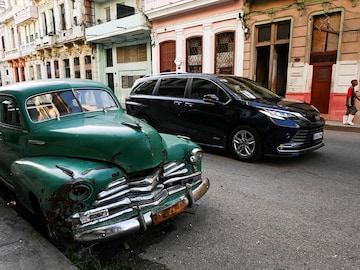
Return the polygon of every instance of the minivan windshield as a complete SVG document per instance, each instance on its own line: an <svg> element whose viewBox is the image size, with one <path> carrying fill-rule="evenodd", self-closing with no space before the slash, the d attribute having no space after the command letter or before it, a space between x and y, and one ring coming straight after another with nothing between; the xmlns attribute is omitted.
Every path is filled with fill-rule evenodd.
<svg viewBox="0 0 360 270"><path fill-rule="evenodd" d="M259 83L249 79L235 76L222 76L218 79L228 87L228 88L242 99L247 100L265 99L266 100L280 100L281 98L280 96L261 85Z"/></svg>

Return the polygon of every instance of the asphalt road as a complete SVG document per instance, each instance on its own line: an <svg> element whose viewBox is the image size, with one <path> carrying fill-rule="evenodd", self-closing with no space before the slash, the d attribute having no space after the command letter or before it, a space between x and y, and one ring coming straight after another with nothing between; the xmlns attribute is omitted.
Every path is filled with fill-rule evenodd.
<svg viewBox="0 0 360 270"><path fill-rule="evenodd" d="M211 187L207 195L201 199L194 208L174 218L160 229L164 231L162 238L157 241L148 241L139 255L143 259L157 264L160 269L204 269L360 269L360 217L359 213L360 197L360 135L356 133L325 131L326 146L313 153L297 158L280 159L276 158L267 158L256 164L241 163L223 155L206 153L204 161L204 176L210 179ZM154 231L150 231L144 236L150 238Z"/></svg>
<svg viewBox="0 0 360 270"><path fill-rule="evenodd" d="M245 163L237 161L221 153L205 152L203 165L204 177L210 178L211 184L209 192L191 209L145 232L135 234L125 238L93 245L74 247L73 251L64 253L77 265L80 270L85 269L187 270L192 269L203 270L274 269L360 269L360 218L359 214L360 196L360 133L325 130L325 147L307 155L296 158L266 158L256 163ZM45 269L68 269L73 266L53 249L43 246L49 244L30 228L25 229L17 214L10 219L4 214L2 225L14 221L13 234L9 231L1 234L3 242L16 243L12 248L2 246L0 261L0 269L18 269L5 267L4 263L13 264L18 257L23 267L19 269L39 269L39 265L46 265ZM28 268L25 263L30 261L32 268ZM21 231L29 232L22 236Z"/></svg>

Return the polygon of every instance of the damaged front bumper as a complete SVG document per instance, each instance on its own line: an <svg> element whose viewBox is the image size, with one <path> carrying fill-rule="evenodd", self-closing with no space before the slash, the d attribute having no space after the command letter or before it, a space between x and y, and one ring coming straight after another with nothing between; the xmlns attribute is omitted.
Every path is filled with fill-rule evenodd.
<svg viewBox="0 0 360 270"><path fill-rule="evenodd" d="M179 197L175 200L172 200L168 208L159 208L159 210L152 210L142 213L140 209L138 209L138 215L129 219L103 226L81 231L74 228L73 232L74 236L74 240L81 242L87 242L96 241L120 237L126 235L142 230L146 230L149 226L158 224L182 212L187 208L193 206L194 202L201 198L207 191L210 185L210 181L206 179L197 186L194 189L191 184L186 184L184 195Z"/></svg>

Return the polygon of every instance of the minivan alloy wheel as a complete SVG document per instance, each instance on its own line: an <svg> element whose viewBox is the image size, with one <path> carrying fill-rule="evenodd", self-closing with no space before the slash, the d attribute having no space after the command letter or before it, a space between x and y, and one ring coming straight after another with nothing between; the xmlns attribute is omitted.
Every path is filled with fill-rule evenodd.
<svg viewBox="0 0 360 270"><path fill-rule="evenodd" d="M230 136L230 151L233 156L238 160L251 162L257 160L262 154L262 148L259 135L254 129L248 126L240 126L233 130Z"/></svg>

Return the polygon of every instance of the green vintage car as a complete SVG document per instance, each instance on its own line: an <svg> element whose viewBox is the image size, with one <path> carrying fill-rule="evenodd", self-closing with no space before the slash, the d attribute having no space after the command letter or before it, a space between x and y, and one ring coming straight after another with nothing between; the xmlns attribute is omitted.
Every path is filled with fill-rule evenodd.
<svg viewBox="0 0 360 270"><path fill-rule="evenodd" d="M43 220L48 234L51 239L58 242L73 240L80 242L105 240L126 235L159 223L183 211L206 193L209 187L209 180L202 179L201 164L203 151L196 144L185 138L166 134L160 134L153 128L144 122L125 113L111 90L103 84L91 80L71 79L51 79L47 80L23 82L0 87L0 180L15 193L19 201L33 213Z"/></svg>

